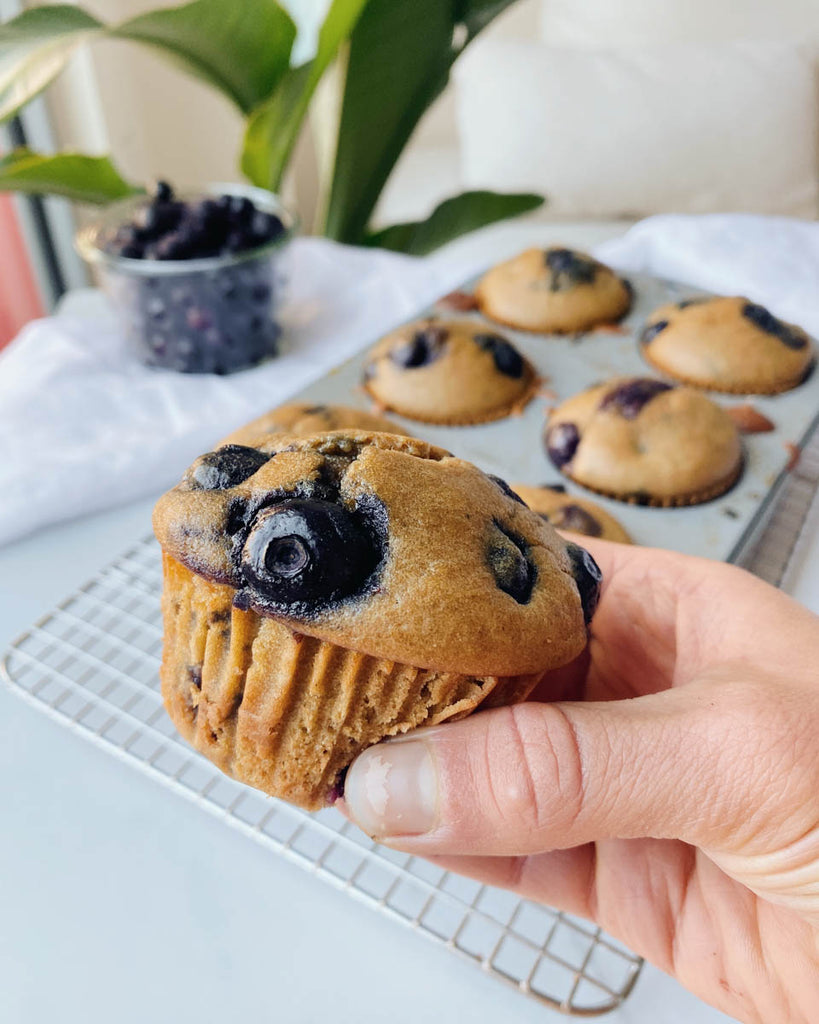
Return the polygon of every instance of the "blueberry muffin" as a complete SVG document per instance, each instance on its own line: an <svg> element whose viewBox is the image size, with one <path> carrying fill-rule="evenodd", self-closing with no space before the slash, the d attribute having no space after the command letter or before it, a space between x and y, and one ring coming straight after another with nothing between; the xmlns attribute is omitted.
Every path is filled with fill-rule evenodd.
<svg viewBox="0 0 819 1024"><path fill-rule="evenodd" d="M227 445L195 460L180 484L159 500L153 519L164 560L162 689L167 711L182 735L230 776L309 809L320 807L339 794L345 768L364 747L407 730L464 716L476 708L522 701L546 671L568 663L582 651L599 590L600 572L585 550L567 543L501 481L425 442L386 434L340 431L303 437L275 435L254 446Z"/></svg>
<svg viewBox="0 0 819 1024"><path fill-rule="evenodd" d="M347 428L404 435L406 430L389 420L355 408L346 406L303 403L294 403L277 407L236 430L221 441L219 445L230 444L246 444L270 434L285 433L299 436Z"/></svg>
<svg viewBox="0 0 819 1024"><path fill-rule="evenodd" d="M478 284L475 295L481 311L489 318L517 329L548 333L585 331L599 325L618 321L628 312L633 297L630 284L616 275L612 270L586 254L565 248L532 248L488 271Z"/></svg>
<svg viewBox="0 0 819 1024"><path fill-rule="evenodd" d="M625 378L593 386L562 403L549 417L544 439L549 457L560 471L575 482L607 496L632 503L660 506L692 505L709 500L727 491L739 479L743 461L738 429L726 412L699 391L646 378Z"/></svg>
<svg viewBox="0 0 819 1024"><path fill-rule="evenodd" d="M571 531L587 536L623 543L631 543L631 538L619 522L599 505L587 499L568 494L564 486L559 484L536 486L513 484L512 488L526 503L531 509L540 515L556 529Z"/></svg>
<svg viewBox="0 0 819 1024"><path fill-rule="evenodd" d="M475 319L457 320L423 320L410 323L385 337L375 346L365 370L364 387L380 406L412 419L430 423L453 425L475 424L503 418L523 408L536 392L538 381L534 368L509 341Z"/></svg>
<svg viewBox="0 0 819 1024"><path fill-rule="evenodd" d="M660 371L682 382L721 392L752 394L774 394L794 388L805 379L813 365L813 351L808 335L801 328L778 319L765 308L742 297L715 297L691 299L658 308L648 320L640 336L643 357Z"/></svg>

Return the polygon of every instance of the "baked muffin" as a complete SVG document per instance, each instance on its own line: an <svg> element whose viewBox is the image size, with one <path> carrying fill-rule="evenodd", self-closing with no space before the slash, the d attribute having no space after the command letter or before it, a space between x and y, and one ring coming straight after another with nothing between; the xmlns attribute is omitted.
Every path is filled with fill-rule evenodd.
<svg viewBox="0 0 819 1024"><path fill-rule="evenodd" d="M169 716L185 738L232 777L307 808L318 808L338 795L346 767L364 747L409 729L461 717L479 707L522 701L547 670L568 663L583 649L599 588L600 572L586 551L566 543L499 480L423 441L384 434L341 431L304 437L277 435L252 447L229 445L200 457L156 507L153 521L164 559L162 689Z"/></svg>
<svg viewBox="0 0 819 1024"><path fill-rule="evenodd" d="M715 297L700 299L691 299L659 308L649 318L640 336L642 352L647 361L665 374L685 383L722 392L750 394L774 394L794 388L805 379L813 365L813 352L808 335L801 328L778 319L765 308L742 297Z"/></svg>
<svg viewBox="0 0 819 1024"><path fill-rule="evenodd" d="M234 431L222 440L219 444L247 444L267 434L282 433L304 435L348 428L405 435L406 431L398 425L387 419L362 410L347 406L303 403L283 405L273 409Z"/></svg>
<svg viewBox="0 0 819 1024"><path fill-rule="evenodd" d="M539 514L556 529L571 531L588 536L623 543L631 543L631 538L619 522L599 505L587 499L568 494L564 486L559 484L538 486L511 484L512 488L532 510Z"/></svg>
<svg viewBox="0 0 819 1024"><path fill-rule="evenodd" d="M727 491L740 476L743 458L738 429L726 412L699 391L646 378L621 378L591 387L561 404L550 416L544 438L548 454L555 466L570 479L599 493L631 503L664 506L691 505L707 501Z"/></svg>
<svg viewBox="0 0 819 1024"><path fill-rule="evenodd" d="M415 420L446 425L467 425L499 419L521 409L534 395L538 382L534 368L507 339L489 330L479 320L423 320L410 323L383 338L373 349L365 371L364 387L380 406Z"/></svg>
<svg viewBox="0 0 819 1024"><path fill-rule="evenodd" d="M609 268L586 254L565 248L552 247L545 250L532 248L489 270L478 284L475 295L481 311L489 318L517 329L547 333L586 331L598 325L617 322L629 311L632 299L632 289L628 282L620 278Z"/></svg>

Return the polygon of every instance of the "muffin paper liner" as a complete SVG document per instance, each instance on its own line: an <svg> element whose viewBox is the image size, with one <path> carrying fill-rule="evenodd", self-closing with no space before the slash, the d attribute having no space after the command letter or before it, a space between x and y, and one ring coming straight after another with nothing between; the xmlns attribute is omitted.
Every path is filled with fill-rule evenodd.
<svg viewBox="0 0 819 1024"><path fill-rule="evenodd" d="M804 383L811 375L815 368L815 360L811 359L808 365L795 377L777 383L765 388L758 386L750 389L746 387L733 387L704 382L678 373L669 369L651 357L648 348L644 346L642 353L644 361L653 368L668 378L697 389L717 393L750 396L756 395L765 396L781 394L794 389Z"/></svg>
<svg viewBox="0 0 819 1024"><path fill-rule="evenodd" d="M589 491L627 504L663 508L683 507L701 504L712 500L724 494L734 487L741 477L744 469L745 461L743 457L732 472L709 487L698 491L663 497L654 496L646 492L638 494L625 494L593 487L563 470L559 471L568 479Z"/></svg>
<svg viewBox="0 0 819 1024"><path fill-rule="evenodd" d="M477 677L414 667L374 657L299 633L273 619L232 607L233 588L201 578L167 555L163 555L165 644L161 673L163 699L170 718L186 740L229 775L256 788L311 810L324 806L339 794L344 770L363 749L383 739L416 728L466 716L480 705L493 706L524 701L543 674L511 677Z"/></svg>

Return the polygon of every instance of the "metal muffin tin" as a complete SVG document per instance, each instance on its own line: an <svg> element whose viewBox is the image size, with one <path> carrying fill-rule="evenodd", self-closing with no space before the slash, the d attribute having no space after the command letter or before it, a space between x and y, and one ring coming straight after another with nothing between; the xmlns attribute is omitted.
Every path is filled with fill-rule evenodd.
<svg viewBox="0 0 819 1024"><path fill-rule="evenodd" d="M619 520L638 544L662 547L718 560L741 562L762 527L787 476L795 445L803 447L819 423L819 373L814 373L800 387L777 396L737 396L709 392L709 396L723 407L750 404L775 424L773 432L743 436L745 467L739 482L721 498L697 506L667 509L636 506L599 496L562 477L546 455L541 438L549 409L583 389L613 376L661 376L641 358L638 335L646 319L660 305L709 293L667 280L636 274L628 276L634 288L634 301L629 315L618 325L571 335L550 335L516 331L497 324L476 312L461 313L440 302L418 312L418 318L434 316L444 319L470 318L510 339L532 363L544 380L543 394L531 401L522 414L487 424L457 427L439 426L414 421L390 412L385 413L414 435L438 445L509 481L529 484L562 483L569 493L592 498ZM291 399L318 404L345 404L372 409L372 403L361 387L363 368L368 359L369 346ZM461 286L463 291L471 293L478 277Z"/></svg>

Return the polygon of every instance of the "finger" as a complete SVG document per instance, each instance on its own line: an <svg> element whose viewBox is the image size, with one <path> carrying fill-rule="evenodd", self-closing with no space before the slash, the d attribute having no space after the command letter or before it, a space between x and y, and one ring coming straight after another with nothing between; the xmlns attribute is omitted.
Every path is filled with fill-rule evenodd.
<svg viewBox="0 0 819 1024"><path fill-rule="evenodd" d="M603 582L600 602L591 626L591 665L584 690L585 699L604 700L637 696L690 682L716 662L758 658L763 664L803 666L809 674L819 655L819 621L815 615L779 591L739 568L671 552L610 543L592 538L578 538L602 568Z"/></svg>
<svg viewBox="0 0 819 1024"><path fill-rule="evenodd" d="M680 839L706 847L746 849L748 843L765 843L770 837L767 821L796 830L806 827L790 802L783 808L781 793L785 779L794 786L800 775L781 760L792 744L796 726L782 717L794 713L776 694L758 700L759 690L746 681L714 680L628 701L579 704L525 704L483 712L463 721L414 733L368 749L352 764L345 782L345 800L351 816L364 831L384 841L399 837L403 848L424 854L523 855L579 846L598 839L643 837ZM759 744L773 721L773 732L783 743L765 750ZM811 807L810 793L803 793L804 806ZM749 742L758 744L749 757Z"/></svg>

